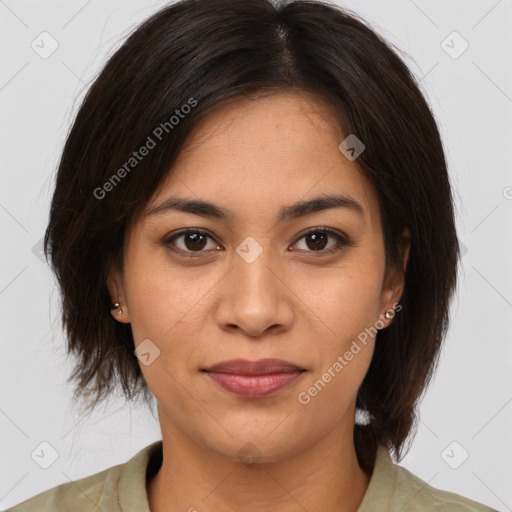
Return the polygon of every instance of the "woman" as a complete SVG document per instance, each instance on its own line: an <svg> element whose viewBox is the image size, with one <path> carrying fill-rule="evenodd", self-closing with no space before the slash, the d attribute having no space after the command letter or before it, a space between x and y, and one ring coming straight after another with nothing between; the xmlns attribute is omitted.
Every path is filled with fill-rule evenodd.
<svg viewBox="0 0 512 512"><path fill-rule="evenodd" d="M11 511L152 511L325 510L348 511L493 510L462 496L436 489L391 461L390 450L399 460L414 425L416 402L430 380L448 324L449 303L455 289L459 253L450 185L441 141L434 117L409 70L389 45L353 14L326 3L299 1L275 6L270 0L184 0L164 8L139 27L110 59L89 91L71 128L60 163L44 245L61 289L69 350L76 355L76 395L93 407L120 385L127 398L155 396L163 439L143 449L127 462L80 480L55 487L16 506Z"/></svg>

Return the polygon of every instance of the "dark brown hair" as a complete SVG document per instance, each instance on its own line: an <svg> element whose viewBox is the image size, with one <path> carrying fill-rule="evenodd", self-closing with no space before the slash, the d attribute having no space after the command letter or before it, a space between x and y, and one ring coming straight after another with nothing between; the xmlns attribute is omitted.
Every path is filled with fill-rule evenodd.
<svg viewBox="0 0 512 512"><path fill-rule="evenodd" d="M110 314L111 299L105 284L109 262L122 266L124 235L166 177L188 134L206 114L234 99L284 90L309 91L329 103L345 134L355 134L367 147L355 162L376 188L380 203L387 264L404 271L394 242L405 226L411 232L411 246L400 310L389 327L378 332L373 360L357 395L357 407L370 413L373 420L367 425L355 425L354 442L362 468L371 469L379 443L393 450L397 459L401 459L404 444L416 423L415 406L430 381L448 325L449 303L455 288L459 254L450 184L441 139L433 114L416 81L396 49L354 13L327 2L300 0L280 3L269 0L184 0L164 7L136 29L108 61L87 92L68 135L58 169L48 228L45 235L45 251L59 282L62 299L62 319L67 335L68 351L76 356L76 367L70 379L76 383L74 398L86 398L92 408L120 385L128 400L142 392L147 402L151 397L134 353L134 344L130 325L116 322ZM141 160L130 161L135 151L155 138L159 126L162 138Z"/></svg>

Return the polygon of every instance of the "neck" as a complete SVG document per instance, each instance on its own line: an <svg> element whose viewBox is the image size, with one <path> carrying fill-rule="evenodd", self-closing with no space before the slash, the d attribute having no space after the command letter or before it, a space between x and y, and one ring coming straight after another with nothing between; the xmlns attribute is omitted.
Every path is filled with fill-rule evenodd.
<svg viewBox="0 0 512 512"><path fill-rule="evenodd" d="M234 512L241 510L245 512L281 512L325 509L340 512L356 512L363 498L370 481L370 475L364 472L359 465L353 442L353 422L342 420L326 437L285 459L270 463L247 463L231 460L220 454L199 445L169 422L162 428L163 448L163 460L160 469L148 483L148 496L151 512L172 512L185 510L207 512L219 511Z"/></svg>

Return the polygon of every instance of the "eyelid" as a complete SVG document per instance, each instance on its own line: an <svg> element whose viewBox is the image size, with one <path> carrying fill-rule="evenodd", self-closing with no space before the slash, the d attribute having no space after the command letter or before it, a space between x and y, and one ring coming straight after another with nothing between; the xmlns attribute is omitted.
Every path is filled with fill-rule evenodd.
<svg viewBox="0 0 512 512"><path fill-rule="evenodd" d="M210 234L207 230L200 228L186 228L184 229L165 236L162 240L163 245L176 253L189 255L193 257L206 254L206 251L185 251L181 249L172 248L172 241L177 238L191 233L203 235L211 239L219 246L221 245L212 234ZM294 245L308 234L320 232L325 233L337 239L339 245L353 247L355 244L350 237L339 231L332 228L321 226L314 226L316 227L309 228L299 234L291 245ZM312 251L305 251L315 255L323 255L342 250L338 247L334 247L326 250Z"/></svg>
<svg viewBox="0 0 512 512"><path fill-rule="evenodd" d="M177 249L172 247L172 241L175 239L188 234L200 234L205 236L213 240L218 246L220 245L217 241L214 236L209 233L208 231L201 228L185 228L185 229L166 235L162 240L162 244L167 248L174 252L182 255L184 254L189 255L186 257L197 257L206 254L206 251L185 251L181 249Z"/></svg>
<svg viewBox="0 0 512 512"><path fill-rule="evenodd" d="M335 229L324 226L316 226L306 230L298 235L296 239L292 245L294 245L303 238L309 234L318 232L325 233L337 239L338 243L336 246L326 250L314 251L305 251L312 255L319 257L323 255L328 255L343 250L338 246L340 245L343 247L350 247L355 246L354 241L342 232Z"/></svg>
<svg viewBox="0 0 512 512"><path fill-rule="evenodd" d="M333 228L330 228L326 226L314 226L316 227L309 228L302 232L298 234L296 239L294 243L295 243L302 238L307 235L311 233L322 232L337 236L345 241L350 241L349 237L342 232Z"/></svg>

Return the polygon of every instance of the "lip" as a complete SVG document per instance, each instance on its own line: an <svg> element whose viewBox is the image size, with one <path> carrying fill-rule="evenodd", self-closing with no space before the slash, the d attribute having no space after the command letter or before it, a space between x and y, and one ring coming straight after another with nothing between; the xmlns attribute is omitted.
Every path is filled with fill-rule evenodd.
<svg viewBox="0 0 512 512"><path fill-rule="evenodd" d="M227 391L246 398L261 398L275 394L295 382L306 370L290 362L279 359L263 359L256 361L252 361L241 359L235 359L222 362L202 370L217 384Z"/></svg>

